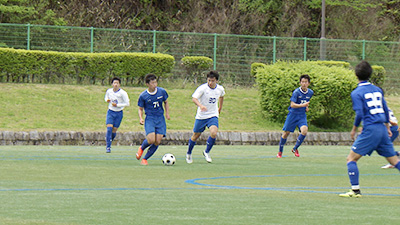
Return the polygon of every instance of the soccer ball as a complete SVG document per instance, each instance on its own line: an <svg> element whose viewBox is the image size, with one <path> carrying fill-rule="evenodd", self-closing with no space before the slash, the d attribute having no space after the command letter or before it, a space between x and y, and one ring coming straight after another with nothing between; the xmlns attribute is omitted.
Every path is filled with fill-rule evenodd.
<svg viewBox="0 0 400 225"><path fill-rule="evenodd" d="M171 166L175 164L176 160L175 156L173 154L169 153L165 154L162 158L162 161L164 165L169 166Z"/></svg>

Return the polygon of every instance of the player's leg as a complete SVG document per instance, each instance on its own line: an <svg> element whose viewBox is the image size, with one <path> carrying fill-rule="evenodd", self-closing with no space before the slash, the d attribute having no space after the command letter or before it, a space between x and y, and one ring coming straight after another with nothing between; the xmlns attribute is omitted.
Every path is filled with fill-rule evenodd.
<svg viewBox="0 0 400 225"><path fill-rule="evenodd" d="M205 160L209 163L213 162L209 154L212 148L215 143L219 127L219 124L218 117L213 117L208 119L207 120L207 127L209 128L210 134L210 135L207 140L206 148L203 153L204 157L205 155Z"/></svg>
<svg viewBox="0 0 400 225"><path fill-rule="evenodd" d="M387 160L390 164L391 165L395 168L397 168L400 172L400 161L397 155L397 154L394 156L390 157L386 157Z"/></svg>
<svg viewBox="0 0 400 225"><path fill-rule="evenodd" d="M119 128L122 121L123 115L123 111L118 111L120 112L115 112L113 123L113 125L111 137L111 142L114 141L115 137L116 137L118 128Z"/></svg>
<svg viewBox="0 0 400 225"><path fill-rule="evenodd" d="M281 158L283 152L284 146L286 143L287 139L290 134L290 133L294 131L296 127L296 120L295 115L289 112L287 116L284 124L282 129L283 131L282 135L280 139L279 146L279 151L277 155L278 158Z"/></svg>
<svg viewBox="0 0 400 225"><path fill-rule="evenodd" d="M391 141L392 142L396 141L395 140L399 135L399 129L398 131L399 127L397 126L392 126L391 128L390 126L391 133L392 131L392 136L390 137ZM393 166L397 164L392 165L389 161L389 163L381 167L381 168L385 169L392 168L396 168ZM397 156L399 156L399 154L400 153L396 152Z"/></svg>
<svg viewBox="0 0 400 225"><path fill-rule="evenodd" d="M112 132L113 128L114 120L113 114L114 112L110 110L107 111L106 122L106 138L105 136L106 142L106 153L110 153L111 151L112 136Z"/></svg>
<svg viewBox="0 0 400 225"><path fill-rule="evenodd" d="M296 143L293 149L295 156L299 157L300 156L298 152L298 149L303 142L306 136L308 131L308 127L305 125L304 125L300 127L300 133L296 141Z"/></svg>
<svg viewBox="0 0 400 225"><path fill-rule="evenodd" d="M283 153L284 146L286 143L287 139L290 134L290 131L283 131L283 132L280 139L279 146L279 151L277 155L278 158L281 158Z"/></svg>
<svg viewBox="0 0 400 225"><path fill-rule="evenodd" d="M156 130L154 121L152 117L148 116L146 116L144 125L146 136L145 141L144 139L141 145L140 145L136 154L136 157L138 161L141 157L145 149L155 142L155 136Z"/></svg>
<svg viewBox="0 0 400 225"><path fill-rule="evenodd" d="M163 134L159 134L151 133L154 134L154 141L150 146L145 156L144 156L142 161L141 164L146 165L148 164L147 161L157 150L159 146L164 135Z"/></svg>
<svg viewBox="0 0 400 225"><path fill-rule="evenodd" d="M190 164L191 163L193 162L192 153L192 151L194 147L196 144L197 139L201 136L201 133L205 130L206 124L206 120L200 120L196 119L194 125L193 131L193 135L191 137L188 142L188 148L186 156L186 162Z"/></svg>
<svg viewBox="0 0 400 225"><path fill-rule="evenodd" d="M361 197L361 195L359 183L359 172L357 164L357 161L363 156L357 153L356 153L352 150L351 150L347 158L347 162L348 174L351 186L351 190L349 192L342 194L338 195L341 197Z"/></svg>

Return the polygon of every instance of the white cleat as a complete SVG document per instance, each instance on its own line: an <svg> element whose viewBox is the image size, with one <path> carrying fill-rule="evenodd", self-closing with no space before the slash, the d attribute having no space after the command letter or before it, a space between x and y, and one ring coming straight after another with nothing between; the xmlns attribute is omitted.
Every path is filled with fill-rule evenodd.
<svg viewBox="0 0 400 225"><path fill-rule="evenodd" d="M211 157L210 156L208 152L207 154L204 150L203 152L203 156L204 154L205 160L209 163L213 162L212 161Z"/></svg>
<svg viewBox="0 0 400 225"><path fill-rule="evenodd" d="M380 168L385 169L394 168L394 166L390 164L388 164L383 166Z"/></svg>
<svg viewBox="0 0 400 225"><path fill-rule="evenodd" d="M190 164L193 162L192 155L190 154L186 154L186 161L189 165Z"/></svg>

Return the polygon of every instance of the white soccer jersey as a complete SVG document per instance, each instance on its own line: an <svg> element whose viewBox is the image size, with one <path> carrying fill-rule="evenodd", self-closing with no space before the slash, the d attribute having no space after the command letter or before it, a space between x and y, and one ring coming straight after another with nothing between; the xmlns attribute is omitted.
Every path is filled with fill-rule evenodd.
<svg viewBox="0 0 400 225"><path fill-rule="evenodd" d="M111 88L107 90L105 96L105 101L107 102L108 99L110 99L109 106L108 108L113 111L120 111L124 109L124 107L128 106L130 105L130 101L127 92L122 89L120 89L116 92L113 91L113 88ZM117 105L117 107L113 106L112 103L116 103Z"/></svg>
<svg viewBox="0 0 400 225"><path fill-rule="evenodd" d="M397 118L395 117L393 112L390 108L389 110L389 121L397 124L398 122ZM392 126L391 123L390 126Z"/></svg>
<svg viewBox="0 0 400 225"><path fill-rule="evenodd" d="M213 89L209 87L207 83L200 85L193 94L192 97L198 99L201 104L207 107L207 111L201 111L200 107L198 107L196 117L194 118L199 119L207 119L213 117L218 117L219 115L218 108L218 104L219 98L224 96L225 95L225 91L223 87L223 86L217 84L217 86Z"/></svg>

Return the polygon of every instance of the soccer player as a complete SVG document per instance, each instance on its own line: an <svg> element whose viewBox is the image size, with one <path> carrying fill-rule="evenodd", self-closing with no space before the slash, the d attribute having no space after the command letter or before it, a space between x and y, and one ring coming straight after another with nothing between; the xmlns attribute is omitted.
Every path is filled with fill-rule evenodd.
<svg viewBox="0 0 400 225"><path fill-rule="evenodd" d="M298 149L304 140L307 134L308 130L307 118L306 114L309 110L309 102L314 93L311 89L307 88L310 84L310 79L309 75L305 74L300 76L300 87L294 90L290 99L290 104L289 109L288 107L289 112L287 116L283 128L283 132L279 144L279 151L277 155L278 158L282 158L283 148L285 144L290 133L293 132L298 127L300 131L300 134L292 151L296 157L300 157Z"/></svg>
<svg viewBox="0 0 400 225"><path fill-rule="evenodd" d="M388 107L389 113L389 121L390 129L392 133L392 135L390 138L392 142L394 142L396 138L397 138L399 134L399 130L398 121L396 117L394 115L393 111L389 108ZM390 168L394 168L394 166L389 163L388 164L381 167L381 168L386 169ZM400 152L396 152L397 156L400 156Z"/></svg>
<svg viewBox="0 0 400 225"><path fill-rule="evenodd" d="M353 104L353 109L356 115L353 127L351 131L351 137L354 141L355 134L358 126L363 122L363 128L361 133L354 142L349 154L347 157L347 164L348 174L351 185L351 189L349 192L338 195L341 197L362 197L360 190L359 179L359 172L357 162L362 156L371 155L375 149L378 154L386 158L388 162L399 170L400 170L400 162L397 156L392 143L389 137L392 136L388 123L389 123L389 111L381 89L368 81L372 73L372 68L367 61L362 61L355 67L355 73L359 81L358 87L352 91L351 96Z"/></svg>
<svg viewBox="0 0 400 225"><path fill-rule="evenodd" d="M161 142L162 138L166 136L166 127L165 117L169 120L170 120L168 99L168 95L165 89L157 86L158 84L156 75L152 74L147 74L145 77L145 82L148 88L140 94L138 101L139 110L138 111L140 123L142 125L144 124L146 135L146 139L143 141L136 154L136 157L139 161L143 153L146 148L149 147L147 153L143 158L141 162L142 165L148 165L147 161L156 151ZM165 106L165 116L164 118L164 113L163 102ZM143 118L143 111L146 115L145 120Z"/></svg>
<svg viewBox="0 0 400 225"><path fill-rule="evenodd" d="M211 71L207 73L207 82L199 86L192 95L192 100L198 108L197 109L197 113L195 117L195 122L193 130L193 134L188 143L188 148L186 156L186 160L189 164L193 162L192 155L192 151L195 145L197 140L206 127L209 127L210 135L207 140L207 144L206 148L203 152L205 159L210 164L212 160L209 154L215 142L219 126L218 116L221 112L225 93L223 86L219 85L218 86L219 74L217 71Z"/></svg>
<svg viewBox="0 0 400 225"><path fill-rule="evenodd" d="M111 153L111 145L116 136L116 133L121 123L123 116L123 111L124 107L129 106L130 102L127 92L120 88L121 81L118 77L114 77L111 82L113 87L106 91L105 97L105 101L109 104L106 119L106 125L107 129L106 136L106 153Z"/></svg>

